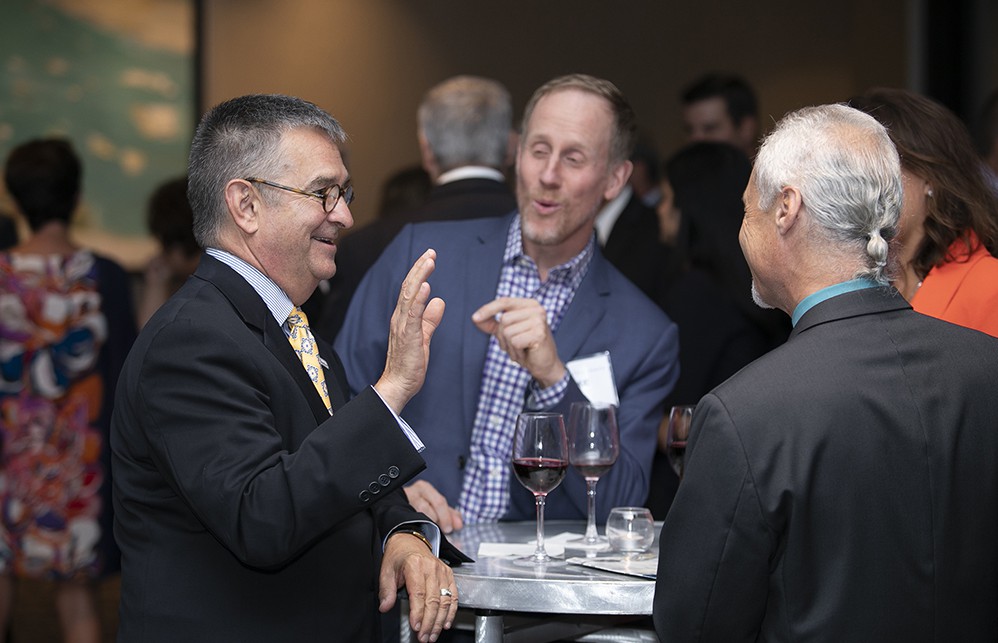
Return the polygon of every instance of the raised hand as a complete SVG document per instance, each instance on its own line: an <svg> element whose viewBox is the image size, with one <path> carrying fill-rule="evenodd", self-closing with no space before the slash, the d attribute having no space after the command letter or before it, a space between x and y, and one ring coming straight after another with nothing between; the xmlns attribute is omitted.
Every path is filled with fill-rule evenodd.
<svg viewBox="0 0 998 643"><path fill-rule="evenodd" d="M391 318L385 369L374 387L385 401L396 413L400 413L405 404L419 391L424 382L431 338L443 315L445 304L439 297L429 300L430 288L427 280L435 267L436 252L429 248L414 264L402 283L396 307Z"/></svg>

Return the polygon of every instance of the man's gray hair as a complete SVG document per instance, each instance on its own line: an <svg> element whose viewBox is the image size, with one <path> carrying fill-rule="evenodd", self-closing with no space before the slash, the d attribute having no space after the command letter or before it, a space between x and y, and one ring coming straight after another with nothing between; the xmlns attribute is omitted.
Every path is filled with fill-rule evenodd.
<svg viewBox="0 0 998 643"><path fill-rule="evenodd" d="M841 104L803 108L785 116L765 139L756 157L754 173L760 208L769 212L785 187L794 186L800 191L804 206L819 231L829 242L853 247L864 256L867 268L857 272L856 277L867 277L887 285L888 244L895 236L902 203L902 184L898 154L884 127L869 115Z"/></svg>
<svg viewBox="0 0 998 643"><path fill-rule="evenodd" d="M512 102L508 90L498 81L474 76L457 76L434 86L425 96L417 112L418 127L427 141L437 164L442 172L468 165L486 166L502 170L506 162L512 125Z"/></svg>
<svg viewBox="0 0 998 643"><path fill-rule="evenodd" d="M202 117L192 141L188 167L188 196L193 212L195 238L202 247L217 245L220 228L227 211L224 195L225 186L231 180L252 177L268 178L280 169L282 162L280 146L283 135L293 129L310 128L326 134L338 148L346 141L346 134L335 119L313 103L295 97L280 95L246 95L223 102L210 110Z"/></svg>

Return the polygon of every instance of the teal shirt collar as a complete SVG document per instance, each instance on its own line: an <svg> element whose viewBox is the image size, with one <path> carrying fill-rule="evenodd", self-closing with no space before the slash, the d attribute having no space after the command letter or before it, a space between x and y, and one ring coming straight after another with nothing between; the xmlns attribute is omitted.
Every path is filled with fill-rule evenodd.
<svg viewBox="0 0 998 643"><path fill-rule="evenodd" d="M861 278L835 284L819 290L804 298L795 309L792 316L792 323L794 327L803 315L814 306L828 299L845 293L864 289L877 287L879 284L870 279L865 278Z"/></svg>

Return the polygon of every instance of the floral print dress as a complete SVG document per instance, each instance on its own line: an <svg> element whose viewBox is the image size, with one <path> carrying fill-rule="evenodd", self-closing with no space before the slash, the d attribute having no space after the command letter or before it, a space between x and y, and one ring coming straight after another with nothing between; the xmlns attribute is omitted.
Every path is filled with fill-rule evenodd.
<svg viewBox="0 0 998 643"><path fill-rule="evenodd" d="M58 579L99 577L104 568L109 522L103 515L108 511L106 442L109 392L105 390L116 379L108 377L103 351L109 339L109 326L99 280L101 262L115 265L84 250L68 256L0 253L0 475L0 573L24 577Z"/></svg>

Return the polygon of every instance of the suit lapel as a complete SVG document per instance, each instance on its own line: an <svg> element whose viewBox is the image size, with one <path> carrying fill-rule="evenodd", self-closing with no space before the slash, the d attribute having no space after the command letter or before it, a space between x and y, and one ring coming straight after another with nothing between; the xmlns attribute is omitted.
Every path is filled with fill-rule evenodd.
<svg viewBox="0 0 998 643"><path fill-rule="evenodd" d="M560 359L566 363L577 356L585 341L607 312L607 298L610 293L608 268L609 264L602 255L600 249L596 248L588 271L578 288L558 328L554 334Z"/></svg>
<svg viewBox="0 0 998 643"><path fill-rule="evenodd" d="M475 241L463 246L465 270L463 296L469 304L456 307L468 311L469 319L460 320L463 335L462 374L461 385L475 388L462 394L464 419L463 426L473 427L480 391L481 377L488 348L489 336L478 329L470 320L470 314L495 297L508 231L513 218L508 216L498 218L486 225L483 219L482 228Z"/></svg>
<svg viewBox="0 0 998 643"><path fill-rule="evenodd" d="M194 276L210 282L227 298L248 328L260 339L264 346L282 365L305 395L310 407L318 422L328 419L329 415L322 400L280 326L256 291L240 275L223 263L205 253ZM327 385L332 403L334 388L341 399L342 393L339 386L333 386L327 369ZM331 349L327 346L320 346L320 353L328 361L332 354ZM334 409L339 407L333 403Z"/></svg>

